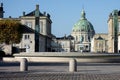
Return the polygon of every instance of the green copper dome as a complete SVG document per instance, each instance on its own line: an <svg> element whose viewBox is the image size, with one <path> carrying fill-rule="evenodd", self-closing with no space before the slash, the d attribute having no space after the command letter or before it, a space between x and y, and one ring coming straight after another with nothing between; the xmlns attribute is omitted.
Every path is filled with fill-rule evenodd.
<svg viewBox="0 0 120 80"><path fill-rule="evenodd" d="M78 32L82 31L87 32L94 32L94 29L92 24L86 19L85 15L86 15L84 10L82 10L81 15L81 19L74 25L73 30L73 31Z"/></svg>

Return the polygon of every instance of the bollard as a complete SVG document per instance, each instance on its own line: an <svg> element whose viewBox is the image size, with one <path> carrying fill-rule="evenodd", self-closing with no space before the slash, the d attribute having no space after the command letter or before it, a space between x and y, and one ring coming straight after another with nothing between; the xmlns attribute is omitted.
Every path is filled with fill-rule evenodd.
<svg viewBox="0 0 120 80"><path fill-rule="evenodd" d="M75 59L71 59L69 62L69 72L76 72L77 70L77 61Z"/></svg>
<svg viewBox="0 0 120 80"><path fill-rule="evenodd" d="M28 69L28 62L26 58L22 58L20 61L20 71L27 71Z"/></svg>

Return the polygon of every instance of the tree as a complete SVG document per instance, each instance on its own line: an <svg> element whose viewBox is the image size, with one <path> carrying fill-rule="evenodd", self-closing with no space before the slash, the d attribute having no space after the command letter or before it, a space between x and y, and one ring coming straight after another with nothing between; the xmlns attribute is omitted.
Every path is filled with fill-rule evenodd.
<svg viewBox="0 0 120 80"><path fill-rule="evenodd" d="M18 22L20 21L12 20L0 20L0 43L11 44L15 43L19 43L21 41L22 37L22 29L23 25L20 23Z"/></svg>

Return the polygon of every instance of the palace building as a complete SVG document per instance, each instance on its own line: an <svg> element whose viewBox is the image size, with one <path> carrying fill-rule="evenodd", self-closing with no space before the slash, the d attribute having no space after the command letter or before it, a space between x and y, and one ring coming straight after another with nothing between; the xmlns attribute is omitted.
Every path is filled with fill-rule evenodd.
<svg viewBox="0 0 120 80"><path fill-rule="evenodd" d="M95 35L92 40L92 44L91 42L92 46L92 49L91 47L92 52L100 52L115 53L119 53L120 51L120 11L118 10L113 10L112 13L110 13L108 21L108 33L102 34L104 33L100 34L95 34Z"/></svg>
<svg viewBox="0 0 120 80"><path fill-rule="evenodd" d="M85 11L83 10L82 9L80 21L79 19L78 21L74 26L72 30L71 35L74 39L71 42L72 50L69 51L82 52L90 52L99 53L97 52L102 53L116 53L120 52L120 12L119 10L115 10L111 13L110 13L108 21L108 33L95 33L93 25L87 20Z"/></svg>
<svg viewBox="0 0 120 80"><path fill-rule="evenodd" d="M77 52L91 52L91 41L93 37L95 34L94 28L92 24L87 20L85 11L83 9L81 12L81 17L78 21L73 27L71 34L67 36L65 34L65 36L60 38L56 38L56 42L59 43L60 47L59 45L59 48L56 48L58 52L59 51L62 52L60 51L67 52L74 52L72 51Z"/></svg>
<svg viewBox="0 0 120 80"><path fill-rule="evenodd" d="M108 34L106 33L96 33L93 38L91 42L91 52L98 53L104 53L108 52Z"/></svg>
<svg viewBox="0 0 120 80"><path fill-rule="evenodd" d="M24 30L23 32L23 36L21 42L18 44L14 44L13 46L18 48L20 52L47 52L51 51L51 49L52 45L51 47L52 37L54 36L51 32L51 28L52 20L50 19L50 15L47 13L46 12L42 13L41 13L39 9L39 5L36 5L36 9L29 13L27 13L23 12L23 15L18 18L12 18L11 16L8 18L4 18L3 3L1 3L0 10L0 20L5 20L9 19L12 20L16 20L20 22L21 24L25 25L23 30Z"/></svg>
<svg viewBox="0 0 120 80"><path fill-rule="evenodd" d="M120 11L119 10L115 10L111 13L110 13L108 21L108 41L109 45L108 46L108 52L111 53L116 53L120 52Z"/></svg>
<svg viewBox="0 0 120 80"><path fill-rule="evenodd" d="M45 12L41 13L39 7L39 5L36 5L36 9L29 13L27 13L23 12L23 15L18 18L12 18L11 16L8 18L4 18L4 14L3 3L1 3L0 8L0 20L4 20L8 19L15 20L19 21L21 24L25 25L23 31L24 29L23 34L21 42L18 44L14 44L13 46L17 48L19 51L20 52L28 52L26 53L35 52L82 52L107 53L116 53L120 52L120 12L119 10L115 10L111 13L110 13L108 21L108 33L95 33L94 27L93 26L91 22L86 18L86 14L84 8L81 12L81 17L73 27L71 32L68 36L66 35L62 37L56 37L56 36L52 34L51 29L52 31L52 25L51 27L52 21L50 16L51 15Z"/></svg>

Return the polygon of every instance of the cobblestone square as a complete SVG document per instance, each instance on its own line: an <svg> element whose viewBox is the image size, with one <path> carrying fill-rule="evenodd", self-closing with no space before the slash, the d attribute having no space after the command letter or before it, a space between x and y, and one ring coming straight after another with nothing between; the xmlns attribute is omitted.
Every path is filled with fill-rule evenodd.
<svg viewBox="0 0 120 80"><path fill-rule="evenodd" d="M66 63L29 63L28 71L24 72L20 72L19 69L19 63L15 63L17 62L13 63L0 63L0 80L120 80L120 63L78 63L77 72L73 72L75 73L68 72L68 64Z"/></svg>

